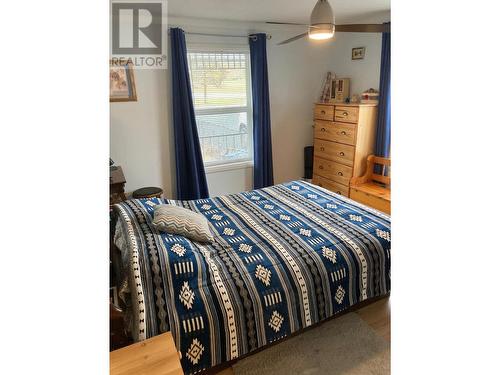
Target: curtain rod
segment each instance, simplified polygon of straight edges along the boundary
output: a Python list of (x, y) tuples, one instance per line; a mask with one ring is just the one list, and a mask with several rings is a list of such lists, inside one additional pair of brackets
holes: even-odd
[[(212, 36), (219, 37), (231, 37), (248, 38), (252, 38), (254, 41), (256, 37), (252, 34), (248, 35), (236, 35), (218, 34), (208, 33), (188, 32), (184, 31), (185, 34), (192, 35)], [(266, 39), (269, 40), (273, 37), (272, 36), (267, 34), (266, 35)], [(170, 30), (169, 28), (169, 32), (170, 34)]]

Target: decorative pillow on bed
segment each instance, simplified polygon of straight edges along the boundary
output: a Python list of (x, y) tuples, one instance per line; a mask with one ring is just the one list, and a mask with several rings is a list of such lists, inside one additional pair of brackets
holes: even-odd
[(213, 242), (213, 237), (210, 231), (208, 220), (203, 215), (181, 207), (167, 204), (162, 204), (155, 206), (153, 223), (158, 230), (171, 234), (181, 235), (194, 241), (201, 242)]

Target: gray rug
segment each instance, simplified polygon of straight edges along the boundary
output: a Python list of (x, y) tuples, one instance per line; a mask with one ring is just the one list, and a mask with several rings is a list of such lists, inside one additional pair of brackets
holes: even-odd
[(350, 313), (329, 321), (317, 327), (246, 358), (238, 362), (233, 366), (234, 375), (259, 375), (263, 374), (284, 375), (296, 374), (307, 375), (386, 375), (390, 374), (390, 343), (375, 333), (356, 313)]

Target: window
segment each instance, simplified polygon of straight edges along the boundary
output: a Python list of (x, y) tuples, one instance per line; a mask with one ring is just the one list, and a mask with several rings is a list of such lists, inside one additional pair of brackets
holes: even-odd
[(248, 50), (226, 51), (189, 48), (188, 53), (188, 61), (196, 120), (204, 164), (208, 166), (232, 163), (252, 160), (252, 118), (249, 55)]

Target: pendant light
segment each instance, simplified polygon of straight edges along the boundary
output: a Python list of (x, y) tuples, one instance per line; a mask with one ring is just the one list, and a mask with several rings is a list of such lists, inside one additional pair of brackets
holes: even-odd
[(322, 40), (329, 39), (333, 37), (335, 30), (334, 19), (333, 12), (328, 0), (318, 0), (311, 14), (309, 32), (309, 39)]

